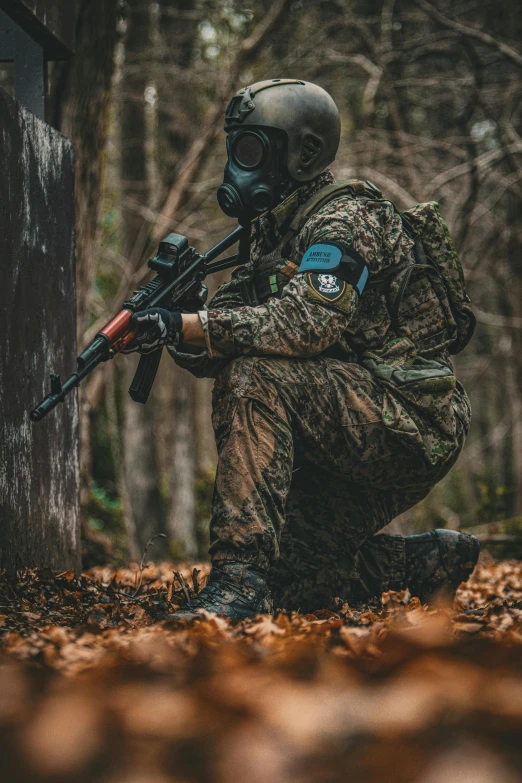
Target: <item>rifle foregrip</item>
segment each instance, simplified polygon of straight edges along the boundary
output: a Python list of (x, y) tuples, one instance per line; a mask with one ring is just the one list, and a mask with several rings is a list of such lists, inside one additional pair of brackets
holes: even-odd
[(129, 388), (129, 394), (134, 401), (140, 403), (145, 404), (147, 401), (154, 382), (161, 358), (163, 348), (160, 348), (152, 353), (142, 355), (137, 368), (132, 382)]

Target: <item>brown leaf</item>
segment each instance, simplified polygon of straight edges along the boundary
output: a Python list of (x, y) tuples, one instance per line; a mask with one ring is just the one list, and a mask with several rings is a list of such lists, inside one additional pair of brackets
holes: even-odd
[(1, 616), (17, 631), (3, 634), (3, 664), (0, 668), (0, 740), (3, 766), (13, 771), (12, 779), (42, 783), (57, 780), (166, 783), (171, 780), (201, 779), (231, 783), (245, 778), (253, 783), (315, 783), (319, 780), (389, 781), (431, 783), (455, 778), (452, 762), (465, 783), (511, 782), (519, 758), (512, 750), (522, 732), (522, 599), (514, 598), (522, 584), (522, 562), (481, 563), (472, 579), (459, 589), (455, 608), (426, 608), (403, 592), (383, 594), (383, 609), (353, 608), (340, 601), (306, 616), (286, 611), (235, 622), (208, 613), (194, 622), (161, 621), (166, 601), (181, 602), (185, 590), (193, 591), (193, 568), (199, 569), (198, 586), (208, 572), (208, 563), (176, 566), (181, 578), (172, 583), (172, 563), (147, 565), (139, 598), (132, 600), (139, 568), (95, 568), (68, 585), (48, 574), (43, 589), (41, 573), (24, 572), (15, 586), (5, 588), (12, 610)]
[(22, 612), (23, 616), (27, 618), (28, 620), (33, 621), (39, 620), (41, 618), (41, 614), (33, 612), (25, 611), (26, 612)]
[(453, 626), (454, 630), (459, 633), (471, 634), (475, 634), (485, 629), (485, 625), (481, 623), (471, 622), (456, 622)]
[(62, 578), (69, 582), (73, 581), (75, 577), (75, 574), (73, 570), (68, 570), (64, 572), (60, 574), (59, 574), (57, 578)]

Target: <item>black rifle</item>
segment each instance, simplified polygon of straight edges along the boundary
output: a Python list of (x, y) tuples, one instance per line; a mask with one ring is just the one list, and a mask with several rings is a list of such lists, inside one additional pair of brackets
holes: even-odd
[[(155, 278), (135, 292), (131, 298), (124, 302), (122, 310), (103, 328), (77, 358), (77, 368), (62, 385), (59, 375), (51, 374), (51, 391), (29, 415), (33, 422), (40, 421), (77, 386), (99, 364), (112, 358), (134, 339), (136, 332), (132, 324), (132, 314), (138, 311), (157, 306), (173, 309), (177, 307), (190, 310), (202, 309), (206, 298), (207, 289), (201, 284), (208, 274), (239, 264), (238, 255), (211, 263), (223, 252), (240, 239), (240, 257), (244, 246), (250, 243), (249, 228), (238, 227), (203, 255), (198, 254), (194, 248), (189, 246), (187, 238), (171, 232), (160, 244), (158, 254), (147, 263), (158, 274)], [(141, 356), (129, 393), (133, 400), (140, 403), (146, 403), (161, 359), (162, 347), (155, 351)]]

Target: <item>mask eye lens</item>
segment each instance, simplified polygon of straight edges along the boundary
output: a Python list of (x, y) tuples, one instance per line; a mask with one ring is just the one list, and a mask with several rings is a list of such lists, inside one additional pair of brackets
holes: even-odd
[(238, 164), (246, 168), (254, 168), (260, 164), (263, 157), (264, 146), (260, 138), (251, 134), (246, 134), (239, 137), (234, 146), (233, 154)]

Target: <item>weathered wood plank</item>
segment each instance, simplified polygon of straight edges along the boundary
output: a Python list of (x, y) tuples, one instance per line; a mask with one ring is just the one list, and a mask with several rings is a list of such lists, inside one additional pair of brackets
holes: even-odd
[(0, 7), (24, 30), (29, 34), (31, 38), (41, 45), (48, 59), (66, 59), (75, 49), (76, 0), (0, 0)]
[(36, 426), (30, 422), (28, 412), (48, 391), (48, 375), (53, 370), (67, 375), (74, 366), (75, 354), (74, 185), (74, 154), (72, 144), (49, 126), (39, 120), (0, 88), (0, 332), (3, 343), (0, 362), (0, 569), (35, 565), (62, 569), (79, 566), (80, 544), (78, 497), (78, 415), (75, 395)]

